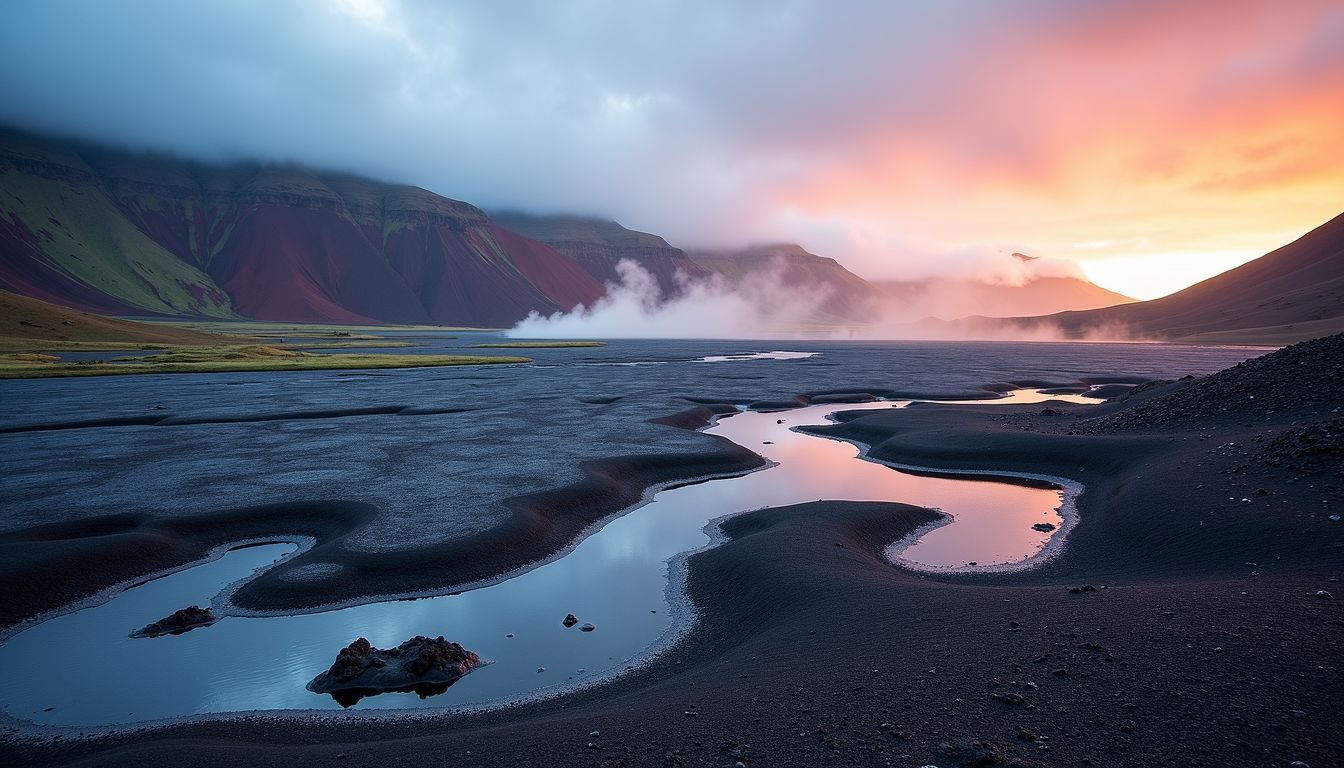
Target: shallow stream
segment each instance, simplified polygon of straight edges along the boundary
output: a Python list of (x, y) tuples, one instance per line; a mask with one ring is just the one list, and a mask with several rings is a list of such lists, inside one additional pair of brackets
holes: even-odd
[[(361, 635), (379, 647), (393, 647), (412, 635), (446, 636), (491, 661), (440, 694), (423, 700), (407, 692), (361, 699), (358, 709), (438, 708), (489, 705), (544, 695), (611, 677), (649, 657), (687, 627), (691, 613), (675, 572), (680, 556), (711, 544), (711, 521), (743, 511), (827, 499), (899, 502), (942, 509), (952, 522), (922, 532), (889, 554), (903, 566), (926, 569), (1012, 566), (1037, 555), (1059, 532), (1064, 492), (982, 478), (953, 479), (916, 475), (862, 458), (856, 445), (794, 431), (796, 426), (825, 424), (833, 412), (904, 407), (905, 401), (813, 406), (778, 413), (740, 412), (706, 429), (762, 454), (774, 465), (746, 475), (663, 489), (641, 506), (602, 524), (561, 557), (495, 584), (460, 593), (414, 600), (393, 600), (315, 613), (268, 617), (227, 616), (214, 625), (173, 636), (131, 639), (131, 632), (182, 607), (212, 603), (228, 612), (226, 588), (298, 550), (295, 543), (270, 543), (229, 550), (217, 559), (124, 590), (104, 603), (51, 618), (10, 638), (0, 649), (0, 703), (12, 717), (50, 725), (106, 725), (250, 710), (339, 709), (334, 699), (305, 690), (305, 683), (328, 667), (339, 649)], [(1095, 403), (1086, 397), (1021, 390), (990, 403), (1029, 403), (1055, 399)], [(597, 627), (589, 633), (561, 625), (567, 612)], [(1039, 522), (1057, 527), (1052, 532), (1033, 529)]]

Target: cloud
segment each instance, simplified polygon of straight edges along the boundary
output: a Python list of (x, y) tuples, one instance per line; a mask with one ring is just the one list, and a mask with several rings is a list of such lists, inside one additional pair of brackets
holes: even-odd
[[(230, 2), (11, 0), (0, 32), (0, 122), (203, 158), (292, 160), (412, 183), (487, 207), (599, 213), (686, 245), (793, 239), (867, 276), (894, 277), (959, 269), (966, 252), (1011, 243), (1038, 255), (1089, 260), (1144, 254), (1260, 253), (1338, 212), (1344, 180), (1344, 11), (1330, 0), (1201, 2), (872, 2), (626, 3), (609, 0), (449, 4), (424, 0), (234, 0)], [(1161, 273), (1132, 282), (1165, 285)], [(1149, 250), (1127, 250), (1142, 235)], [(1114, 240), (1114, 248), (1073, 247)]]

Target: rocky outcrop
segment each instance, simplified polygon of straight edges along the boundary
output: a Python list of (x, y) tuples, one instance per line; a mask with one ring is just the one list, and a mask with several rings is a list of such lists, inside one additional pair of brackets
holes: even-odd
[(219, 619), (211, 609), (193, 605), (186, 608), (180, 609), (165, 618), (158, 620), (131, 634), (134, 638), (151, 637), (156, 637), (170, 634), (175, 635), (216, 623)]
[(441, 637), (414, 636), (395, 648), (383, 650), (372, 646), (366, 638), (359, 638), (340, 651), (331, 667), (313, 679), (306, 687), (316, 693), (327, 693), (343, 706), (350, 706), (367, 696), (388, 692), (415, 692), (423, 698), (443, 692), (454, 683), (483, 663), (477, 654)]

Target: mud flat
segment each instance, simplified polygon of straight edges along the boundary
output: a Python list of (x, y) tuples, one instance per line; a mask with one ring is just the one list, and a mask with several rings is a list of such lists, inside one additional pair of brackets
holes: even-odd
[[(1030, 572), (930, 576), (892, 567), (882, 549), (933, 519), (927, 510), (901, 505), (825, 501), (749, 512), (722, 524), (726, 542), (686, 560), (686, 590), (698, 609), (697, 629), (656, 662), (601, 687), (505, 711), (417, 719), (244, 717), (199, 721), (90, 739), (16, 740), (6, 746), (15, 759), (29, 764), (170, 765), (328, 765), (338, 759), (379, 764), (450, 759), (480, 765), (790, 765), (960, 765), (977, 749), (981, 764), (1054, 765), (1332, 765), (1344, 751), (1337, 723), (1344, 715), (1341, 671), (1340, 522), (1331, 520), (1344, 490), (1328, 442), (1294, 438), (1330, 428), (1342, 405), (1339, 338), (1322, 348), (1293, 351), (1219, 378), (1149, 386), (1117, 403), (1087, 411), (1054, 405), (926, 407), (866, 414), (831, 428), (883, 460), (951, 470), (1008, 470), (1068, 477), (1083, 482), (1078, 524), (1060, 556)], [(1325, 365), (1321, 386), (1301, 387), (1302, 377)], [(1244, 377), (1258, 384), (1246, 392), (1235, 383)]]

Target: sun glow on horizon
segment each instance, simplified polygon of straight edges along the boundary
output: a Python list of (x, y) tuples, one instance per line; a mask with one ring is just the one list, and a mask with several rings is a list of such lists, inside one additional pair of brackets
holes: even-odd
[(1080, 262), (1082, 269), (1090, 281), (1102, 287), (1142, 301), (1164, 297), (1253, 260), (1263, 255), (1261, 251), (1223, 251), (1219, 252), (1181, 252), (1157, 253)]

